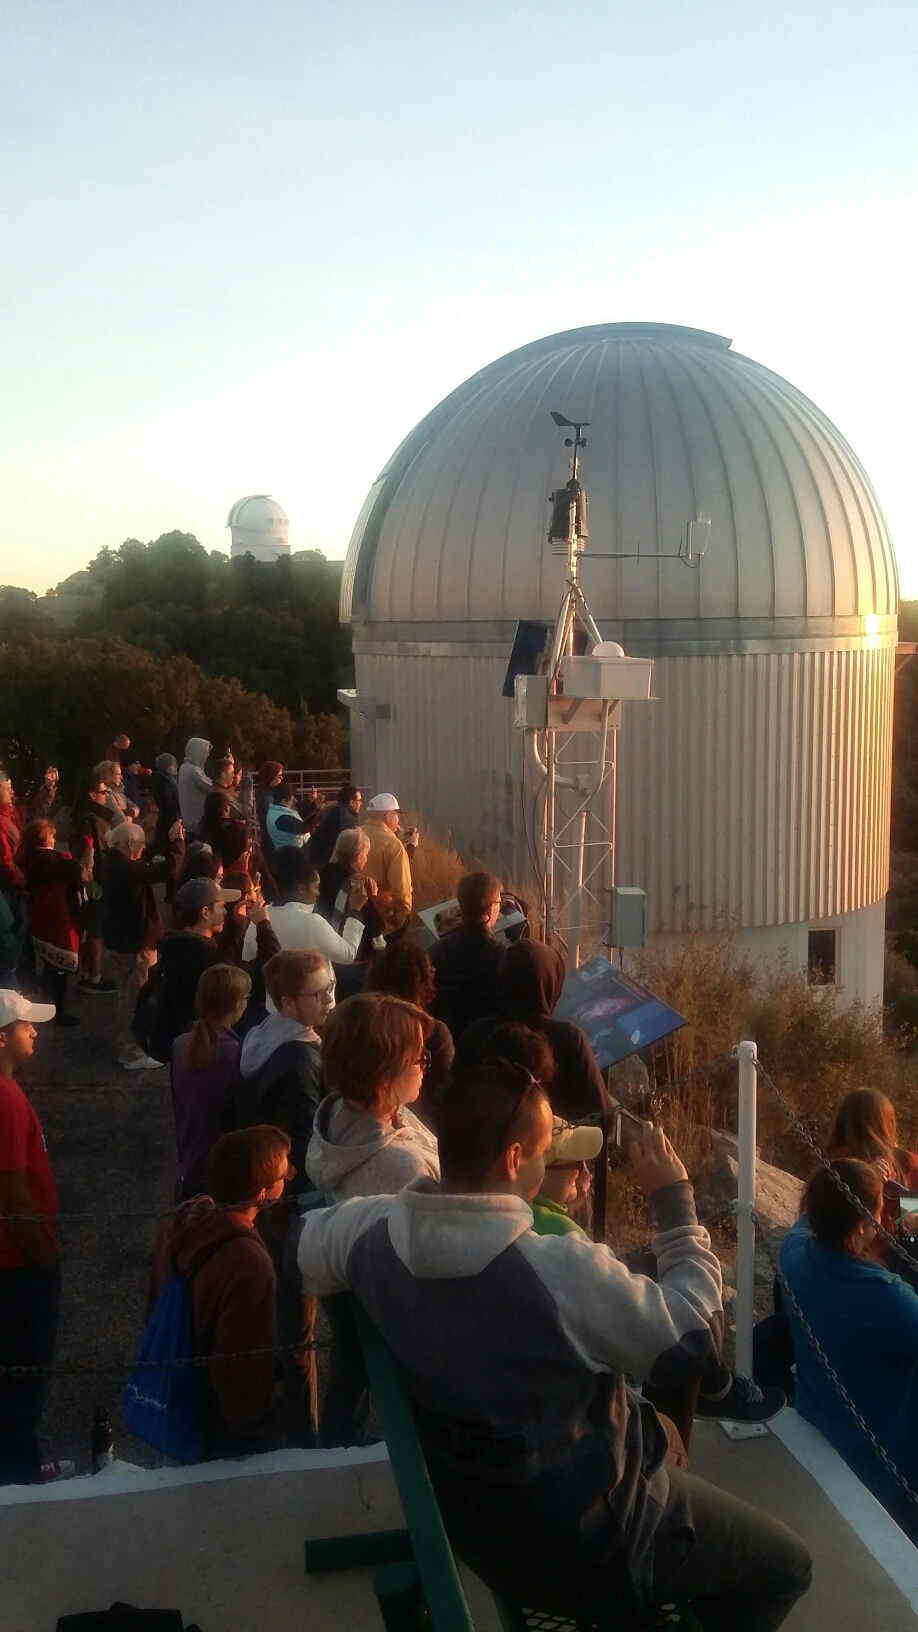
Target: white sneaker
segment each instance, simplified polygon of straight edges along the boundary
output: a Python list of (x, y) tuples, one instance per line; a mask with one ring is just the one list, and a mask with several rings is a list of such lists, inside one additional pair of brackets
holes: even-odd
[(136, 1059), (120, 1062), (123, 1068), (129, 1070), (144, 1070), (159, 1069), (167, 1063), (156, 1060), (147, 1055), (143, 1055)]

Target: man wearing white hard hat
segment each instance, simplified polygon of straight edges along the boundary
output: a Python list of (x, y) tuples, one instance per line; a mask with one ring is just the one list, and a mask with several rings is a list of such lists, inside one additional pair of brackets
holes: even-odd
[[(376, 903), (384, 919), (384, 934), (390, 935), (404, 927), (410, 918), (413, 890), (408, 848), (399, 835), (401, 811), (397, 798), (392, 793), (379, 793), (372, 798), (366, 808), (363, 825), (370, 843), (370, 852), (365, 868), (366, 875), (376, 881), (378, 891)], [(412, 849), (416, 843), (416, 831), (406, 835)]]
[[(0, 1366), (50, 1367), (53, 1361), (60, 1297), (57, 1226), (58, 1196), (41, 1126), (32, 1105), (14, 1079), (18, 1067), (33, 1055), (37, 1024), (54, 1020), (54, 1005), (30, 1002), (15, 990), (0, 990), (0, 1215), (18, 1215), (15, 1221), (0, 1221)], [(47, 1376), (0, 1376), (0, 1484), (43, 1483), (73, 1475), (73, 1461), (42, 1464), (37, 1436), (48, 1384)]]

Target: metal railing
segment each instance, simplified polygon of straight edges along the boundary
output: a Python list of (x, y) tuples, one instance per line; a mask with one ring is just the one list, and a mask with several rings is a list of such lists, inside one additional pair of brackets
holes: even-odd
[(292, 787), (298, 799), (302, 799), (313, 788), (326, 797), (336, 797), (341, 786), (351, 780), (351, 772), (349, 767), (336, 767), (316, 769), (284, 768), (284, 778)]

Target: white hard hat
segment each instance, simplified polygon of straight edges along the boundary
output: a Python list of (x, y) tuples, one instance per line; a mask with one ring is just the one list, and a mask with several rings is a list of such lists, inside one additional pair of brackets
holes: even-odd
[(369, 802), (367, 810), (371, 812), (401, 812), (397, 797), (390, 793), (381, 793), (374, 796)]

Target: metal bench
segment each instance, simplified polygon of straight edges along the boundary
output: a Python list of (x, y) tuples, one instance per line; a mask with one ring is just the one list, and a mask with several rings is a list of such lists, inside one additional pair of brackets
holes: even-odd
[[(471, 1614), (422, 1451), (412, 1412), (393, 1355), (375, 1325), (356, 1300), (348, 1296), (329, 1301), (337, 1339), (348, 1345), (347, 1324), (358, 1339), (362, 1360), (377, 1409), (406, 1523), (405, 1530), (306, 1541), (305, 1548), (307, 1572), (362, 1566), (378, 1566), (373, 1585), (386, 1632), (476, 1632)], [(506, 1632), (590, 1632), (585, 1624), (560, 1616), (506, 1603), (495, 1596), (495, 1607)], [(664, 1611), (636, 1623), (629, 1614), (626, 1632), (671, 1625), (687, 1632), (704, 1632), (690, 1606), (681, 1606), (669, 1615)]]

